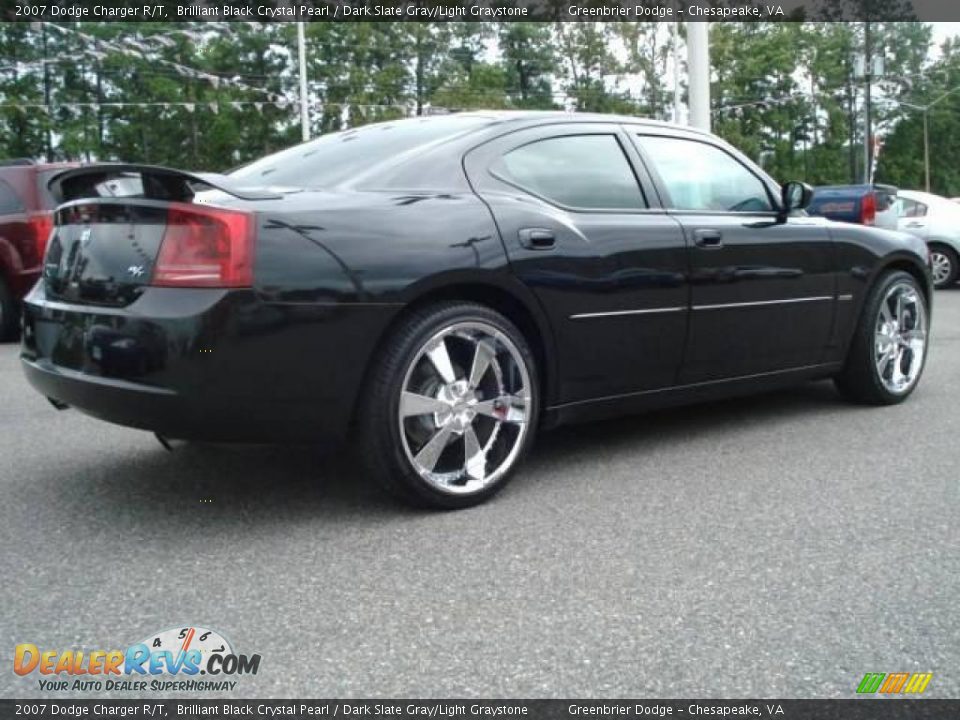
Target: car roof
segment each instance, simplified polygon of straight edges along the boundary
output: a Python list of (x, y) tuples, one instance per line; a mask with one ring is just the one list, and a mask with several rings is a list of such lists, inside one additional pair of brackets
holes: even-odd
[(925, 202), (933, 200), (937, 201), (942, 200), (946, 200), (946, 198), (922, 191), (906, 190), (900, 190), (898, 194), (899, 195), (908, 199)]
[(959, 209), (956, 202), (945, 197), (920, 191), (900, 191), (899, 195), (907, 199), (922, 203), (933, 209), (940, 209), (941, 212), (945, 211), (947, 214), (954, 215)]
[[(630, 115), (552, 110), (472, 110), (440, 115), (436, 117), (455, 118), (487, 118), (499, 124), (511, 123), (535, 125), (539, 122), (547, 123), (564, 122), (594, 122), (617, 123), (640, 125), (664, 129), (668, 129), (715, 138), (711, 133), (700, 129), (685, 125)], [(414, 120), (419, 118), (408, 118)]]

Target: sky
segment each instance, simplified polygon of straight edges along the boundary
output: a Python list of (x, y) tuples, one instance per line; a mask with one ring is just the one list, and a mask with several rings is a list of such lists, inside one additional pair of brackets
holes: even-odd
[(946, 38), (953, 37), (960, 35), (960, 22), (935, 22), (931, 24), (933, 28), (933, 35), (934, 45), (939, 46)]

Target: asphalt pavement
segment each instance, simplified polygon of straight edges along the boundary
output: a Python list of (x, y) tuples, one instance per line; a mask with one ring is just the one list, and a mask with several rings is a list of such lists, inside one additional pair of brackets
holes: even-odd
[(904, 405), (882, 409), (851, 406), (840, 400), (829, 383), (811, 383), (789, 391), (554, 431), (539, 438), (533, 454), (508, 489), (485, 507), (450, 513), (414, 511), (398, 505), (358, 477), (347, 456), (322, 456), (308, 448), (181, 446), (169, 454), (147, 433), (111, 426), (73, 411), (57, 412), (22, 378), (15, 344), (0, 345), (0, 653), (0, 697), (126, 697), (120, 693), (40, 693), (36, 673), (24, 679), (10, 671), (15, 644), (32, 642), (44, 649), (117, 649), (167, 627), (198, 625), (222, 631), (238, 652), (263, 656), (258, 675), (239, 678), (235, 697), (851, 697), (865, 672), (933, 672), (927, 697), (960, 697), (960, 293), (959, 289), (936, 295), (931, 351), (920, 387)]

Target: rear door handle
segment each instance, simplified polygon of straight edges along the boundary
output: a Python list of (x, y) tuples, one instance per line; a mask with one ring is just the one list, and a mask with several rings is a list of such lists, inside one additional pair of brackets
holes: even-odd
[(722, 235), (720, 231), (713, 229), (697, 229), (694, 234), (695, 245), (702, 248), (709, 249), (721, 248), (723, 246), (722, 239)]
[(536, 250), (544, 250), (554, 248), (556, 241), (555, 235), (552, 230), (541, 228), (524, 228), (519, 230), (518, 234), (521, 245), (526, 248)]

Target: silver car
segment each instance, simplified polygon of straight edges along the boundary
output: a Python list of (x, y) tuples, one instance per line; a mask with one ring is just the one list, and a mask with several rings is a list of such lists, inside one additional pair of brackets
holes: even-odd
[(897, 212), (899, 229), (924, 239), (930, 249), (932, 270), (935, 287), (941, 288), (954, 284), (957, 280), (960, 273), (960, 204), (944, 197), (919, 191), (899, 190), (895, 206)]

